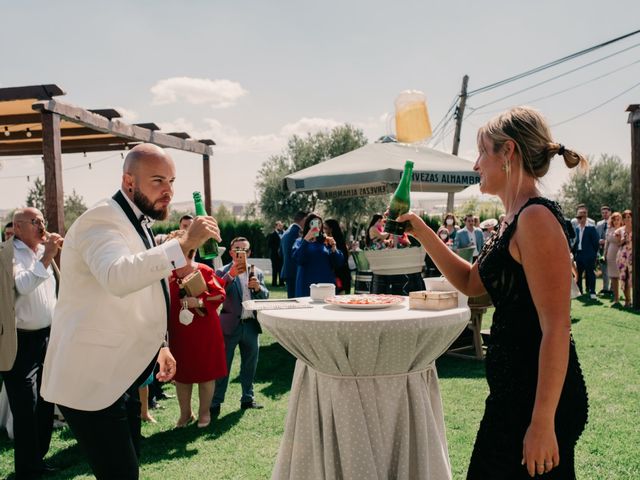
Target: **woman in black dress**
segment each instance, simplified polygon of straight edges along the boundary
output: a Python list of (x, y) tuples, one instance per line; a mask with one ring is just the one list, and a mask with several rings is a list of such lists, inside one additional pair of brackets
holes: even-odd
[(473, 168), (480, 174), (480, 192), (498, 195), (504, 204), (507, 218), (484, 246), (477, 262), (472, 266), (450, 251), (421, 219), (411, 212), (397, 220), (410, 220), (412, 233), (423, 245), (439, 269), (455, 287), (467, 295), (475, 296), (488, 292), (496, 306), (486, 358), (486, 373), (490, 391), (469, 466), (467, 479), (521, 479), (537, 475), (550, 479), (575, 479), (574, 447), (587, 421), (587, 392), (570, 331), (571, 261), (563, 215), (557, 203), (539, 196), (536, 180), (546, 174), (551, 160), (558, 154), (570, 169), (586, 162), (582, 156), (553, 141), (547, 124), (538, 112), (528, 107), (517, 107), (499, 116), (480, 129), (478, 135), (479, 156)]

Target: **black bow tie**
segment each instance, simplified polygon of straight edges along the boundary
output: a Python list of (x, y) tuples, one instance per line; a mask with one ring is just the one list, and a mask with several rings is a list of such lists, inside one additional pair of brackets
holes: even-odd
[(139, 218), (141, 225), (146, 227), (149, 228), (154, 224), (155, 220), (151, 218), (146, 215), (142, 214)]

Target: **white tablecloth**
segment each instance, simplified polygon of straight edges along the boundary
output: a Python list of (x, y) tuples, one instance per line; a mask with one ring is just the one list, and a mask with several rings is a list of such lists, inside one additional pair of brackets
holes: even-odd
[(409, 309), (406, 303), (377, 310), (355, 310), (319, 303), (312, 309), (260, 311), (258, 318), (263, 327), (273, 334), (280, 344), (298, 358), (293, 379), (284, 435), (272, 475), (273, 479), (333, 480), (450, 479), (451, 475), (440, 394), (434, 360), (443, 353), (466, 326), (470, 315), (468, 308), (459, 308), (438, 312)]

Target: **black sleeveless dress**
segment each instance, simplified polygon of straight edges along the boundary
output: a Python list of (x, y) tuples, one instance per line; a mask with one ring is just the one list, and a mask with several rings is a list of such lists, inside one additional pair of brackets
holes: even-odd
[[(555, 202), (539, 197), (529, 199), (501, 234), (495, 233), (485, 245), (478, 259), (479, 272), (482, 282), (496, 307), (486, 357), (486, 374), (490, 392), (486, 400), (485, 411), (477, 436), (467, 476), (468, 480), (530, 479), (525, 466), (521, 465), (523, 439), (531, 420), (537, 384), (539, 352), (542, 334), (536, 309), (531, 296), (523, 267), (511, 257), (508, 248), (521, 212), (529, 205), (538, 204), (547, 207), (556, 217), (568, 236), (561, 209)], [(574, 463), (574, 447), (587, 421), (588, 404), (585, 384), (577, 356), (574, 343), (571, 338), (567, 374), (555, 416), (555, 431), (559, 446), (560, 465), (540, 478), (570, 480), (575, 478)]]

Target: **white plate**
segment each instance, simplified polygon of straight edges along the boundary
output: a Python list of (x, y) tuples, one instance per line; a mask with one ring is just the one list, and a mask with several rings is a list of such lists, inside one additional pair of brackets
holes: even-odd
[[(345, 308), (356, 309), (381, 309), (404, 302), (404, 297), (401, 296), (391, 295), (363, 294), (361, 295), (342, 295), (329, 297), (324, 301), (327, 303)], [(368, 298), (376, 303), (349, 303), (349, 300), (363, 299)]]

